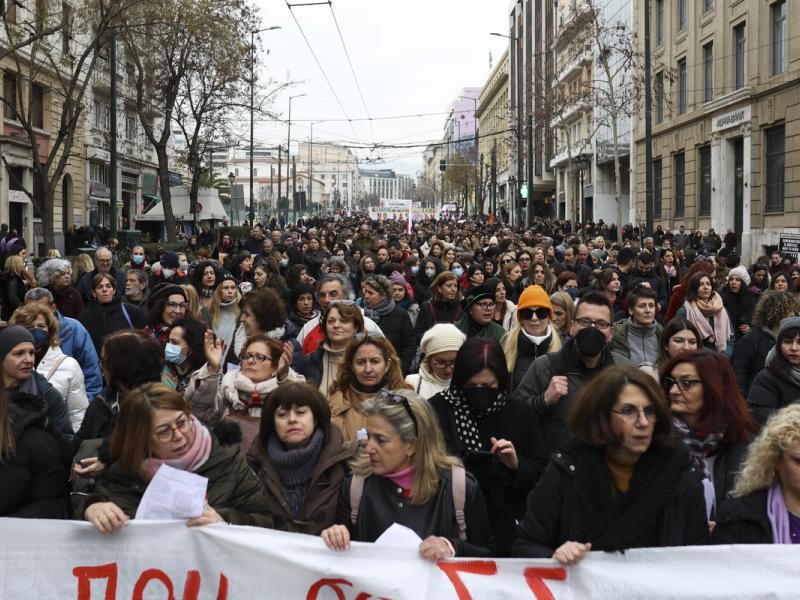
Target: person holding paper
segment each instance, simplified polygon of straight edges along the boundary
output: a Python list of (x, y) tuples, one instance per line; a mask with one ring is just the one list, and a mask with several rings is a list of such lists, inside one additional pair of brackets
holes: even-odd
[(349, 469), (346, 463), (352, 458), (357, 448), (356, 442), (345, 445), (341, 431), (330, 423), (330, 409), (326, 399), (316, 387), (308, 384), (290, 382), (281, 386), (269, 396), (261, 415), (260, 436), (250, 447), (247, 460), (263, 484), (276, 529), (316, 535), (334, 523), (339, 490)]
[(208, 478), (205, 509), (187, 522), (188, 527), (225, 522), (233, 524), (272, 527), (272, 520), (260, 483), (239, 452), (238, 444), (224, 445), (191, 413), (190, 406), (181, 394), (161, 383), (151, 383), (131, 390), (120, 404), (120, 410), (111, 438), (110, 452), (113, 463), (102, 475), (94, 491), (86, 500), (83, 516), (102, 533), (111, 533), (121, 530), (135, 514), (149, 482), (163, 464)]
[(649, 374), (630, 366), (613, 365), (606, 368), (592, 380), (592, 385), (582, 387), (572, 405), (568, 423), (574, 437), (555, 454), (527, 501), (527, 512), (518, 526), (512, 557), (553, 558), (566, 565), (577, 563), (592, 550), (620, 551), (632, 548), (698, 545), (708, 543), (709, 531), (701, 475), (692, 467), (685, 445), (675, 441), (670, 413), (663, 394)]
[[(360, 405), (360, 412), (366, 417), (367, 443), (352, 465), (354, 473), (344, 481), (339, 497), (336, 524), (324, 530), (321, 536), (328, 547), (334, 550), (347, 550), (351, 541), (374, 542), (395, 523), (409, 527), (423, 540), (417, 549), (423, 558), (434, 561), (463, 556), (483, 557), (493, 555), (494, 544), (482, 492), (474, 477), (464, 471), (460, 460), (447, 454), (436, 416), (428, 403), (412, 391), (404, 389), (392, 391), (383, 389)], [(455, 477), (460, 477), (463, 521), (459, 522), (456, 491), (458, 482)], [(351, 507), (352, 498), (358, 495), (353, 487), (357, 477), (363, 486), (358, 501)]]

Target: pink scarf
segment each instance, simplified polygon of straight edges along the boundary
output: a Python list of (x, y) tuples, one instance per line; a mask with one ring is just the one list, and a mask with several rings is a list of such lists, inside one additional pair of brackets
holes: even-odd
[[(715, 347), (718, 352), (724, 352), (727, 346), (728, 341), (732, 335), (731, 324), (727, 312), (724, 308), (720, 297), (715, 291), (708, 304), (699, 305), (697, 301), (691, 302), (686, 300), (685, 305), (687, 319), (696, 326), (703, 340), (713, 338)], [(713, 331), (708, 319), (712, 315), (714, 319)]]
[(392, 473), (387, 474), (386, 477), (392, 481), (393, 483), (401, 488), (410, 495), (410, 491), (412, 487), (416, 469), (414, 465), (411, 465)]
[(178, 458), (167, 460), (156, 458), (148, 458), (144, 460), (145, 469), (151, 480), (162, 464), (166, 464), (171, 467), (182, 470), (194, 472), (207, 462), (211, 452), (212, 444), (212, 439), (209, 431), (196, 417), (192, 416), (194, 439), (192, 444), (184, 454)]

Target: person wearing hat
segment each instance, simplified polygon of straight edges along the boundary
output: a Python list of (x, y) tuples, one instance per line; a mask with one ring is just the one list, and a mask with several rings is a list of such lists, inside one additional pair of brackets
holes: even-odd
[(152, 289), (161, 284), (166, 283), (177, 285), (188, 283), (188, 278), (180, 273), (180, 262), (177, 252), (167, 250), (163, 252), (160, 262), (153, 265), (151, 274), (149, 280), (149, 286)]
[(36, 402), (37, 406), (41, 403), (40, 409), (55, 430), (58, 442), (67, 449), (74, 434), (70, 421), (67, 405), (57, 390), (40, 374), (34, 368), (36, 350), (33, 335), (22, 325), (12, 325), (0, 329), (0, 361), (2, 361), (2, 370), (4, 394), (8, 394), (8, 401), (14, 404), (29, 396), (35, 396), (43, 402)]
[(91, 284), (91, 290), (92, 298), (78, 317), (78, 321), (85, 327), (93, 341), (98, 357), (106, 337), (119, 330), (133, 328), (141, 328), (145, 326), (145, 313), (135, 305), (122, 301), (121, 297), (117, 295), (117, 283), (115, 277), (108, 273), (101, 273), (93, 277)]
[(418, 373), (407, 375), (405, 381), (413, 387), (416, 393), (426, 400), (449, 387), (456, 354), (466, 339), (465, 334), (458, 330), (453, 324), (445, 323), (438, 323), (425, 332), (421, 341), (421, 352), (422, 360)]
[(364, 314), (377, 323), (384, 335), (393, 345), (401, 361), (401, 367), (404, 374), (409, 372), (416, 353), (416, 337), (413, 325), (408, 314), (401, 308), (397, 306), (393, 298), (391, 281), (384, 275), (368, 275), (362, 282), (364, 305)]
[(420, 308), (419, 304), (415, 301), (413, 289), (400, 272), (393, 271), (389, 278), (392, 285), (392, 296), (397, 306), (406, 311), (413, 325), (415, 325), (419, 314)]
[(798, 402), (800, 398), (800, 317), (791, 317), (782, 320), (778, 329), (776, 345), (767, 355), (765, 368), (758, 373), (752, 383), (747, 399), (751, 412), (760, 426), (763, 426), (771, 415), (787, 405)]
[(172, 323), (178, 319), (185, 317), (188, 304), (185, 290), (179, 286), (168, 283), (162, 283), (151, 291), (148, 306), (147, 325), (145, 329), (159, 341), (163, 347), (168, 342), (169, 332)]
[(521, 382), (534, 360), (547, 353), (559, 351), (562, 345), (561, 338), (556, 328), (552, 323), (553, 308), (549, 297), (544, 289), (538, 285), (530, 285), (523, 290), (516, 308), (516, 323), (504, 340), (503, 345), (510, 377), (509, 384), (509, 392), (512, 393)]
[(462, 317), (455, 322), (455, 326), (469, 338), (476, 337), (488, 337), (495, 338), (500, 342), (506, 334), (505, 329), (493, 321), (495, 310), (495, 301), (494, 296), (489, 286), (483, 284), (467, 291), (461, 302), (464, 313)]
[(729, 317), (734, 334), (734, 340), (738, 340), (750, 331), (750, 327), (758, 296), (750, 290), (751, 278), (746, 268), (740, 265), (730, 270), (728, 274), (728, 281), (720, 292), (724, 305)]

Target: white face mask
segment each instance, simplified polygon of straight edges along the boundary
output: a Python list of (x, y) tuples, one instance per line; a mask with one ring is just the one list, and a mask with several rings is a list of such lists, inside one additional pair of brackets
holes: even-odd
[(430, 268), (425, 270), (425, 273), (428, 278), (431, 279), (436, 275), (436, 273), (435, 269), (430, 269)]
[(179, 266), (181, 270), (187, 271), (189, 266), (189, 263), (185, 261), (179, 263)]
[(168, 269), (164, 268), (166, 269), (162, 269), (162, 273), (165, 279), (170, 279), (175, 275), (176, 271), (173, 269)]

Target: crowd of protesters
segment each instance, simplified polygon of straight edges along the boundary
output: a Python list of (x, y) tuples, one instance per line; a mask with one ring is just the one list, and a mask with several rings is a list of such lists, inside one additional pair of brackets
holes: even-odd
[(797, 543), (800, 531), (800, 264), (777, 252), (743, 264), (733, 233), (657, 229), (650, 235), (636, 227), (544, 221), (517, 231), (483, 218), (458, 221), (376, 222), (358, 214), (300, 221), (295, 225), (255, 224), (245, 239), (206, 230), (190, 239), (185, 252), (134, 247), (121, 265), (115, 243), (69, 261), (52, 253), (33, 269), (23, 239), (5, 229), (0, 235), (2, 326), (0, 330), (0, 489), (0, 516), (88, 520), (101, 532), (122, 535), (150, 480), (164, 463), (208, 478), (206, 506), (187, 526), (226, 522), (319, 535), (330, 549), (344, 551), (352, 541), (373, 542), (393, 523), (405, 524), (420, 536), (419, 554), (430, 561), (463, 556), (551, 557), (572, 565), (591, 551), (720, 543)]

